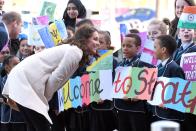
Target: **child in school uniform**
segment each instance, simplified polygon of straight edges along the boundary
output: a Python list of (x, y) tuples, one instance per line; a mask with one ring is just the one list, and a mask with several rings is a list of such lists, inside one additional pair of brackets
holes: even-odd
[(19, 44), (19, 49), (16, 55), (21, 61), (27, 57), (33, 54), (33, 46), (32, 45), (28, 45), (28, 40), (27, 35), (23, 34), (20, 38), (19, 40), (20, 46)]
[[(185, 75), (182, 69), (176, 62), (172, 60), (172, 55), (175, 50), (176, 50), (177, 46), (175, 39), (171, 36), (167, 35), (162, 35), (158, 37), (154, 41), (155, 55), (156, 58), (161, 60), (161, 62), (158, 66), (158, 77), (167, 77), (169, 78), (176, 77), (184, 79), (185, 77)], [(183, 131), (184, 130), (182, 124), (182, 123), (184, 120), (184, 113), (182, 113), (178, 111), (166, 108), (162, 108), (157, 106), (153, 106), (153, 116), (152, 121), (167, 120), (175, 121), (179, 123), (181, 126), (181, 131)]]
[(174, 52), (173, 56), (173, 60), (179, 65), (180, 65), (180, 62), (182, 54), (190, 53), (192, 52), (196, 52), (196, 44), (195, 46), (193, 39), (194, 41), (194, 29), (180, 28), (179, 31), (179, 36), (181, 40), (181, 44), (182, 43), (180, 47), (181, 48), (179, 48)]
[[(115, 113), (113, 102), (109, 100), (103, 100), (105, 101), (100, 100), (100, 102), (94, 102), (90, 104), (90, 110), (91, 108), (90, 117), (90, 131), (112, 131), (115, 129), (117, 129), (117, 122), (116, 111)], [(111, 40), (110, 33), (107, 31), (99, 31), (99, 41), (100, 45), (99, 46), (99, 50), (107, 50), (114, 49), (111, 45)], [(117, 66), (117, 62), (114, 58), (113, 61), (113, 69)], [(114, 70), (113, 71), (114, 73)]]
[[(158, 36), (162, 35), (166, 35), (167, 33), (167, 25), (162, 21), (155, 19), (153, 20), (152, 20), (149, 24), (147, 28), (147, 40), (151, 45), (152, 50), (154, 45), (154, 41)], [(159, 64), (160, 63), (159, 59), (155, 65)], [(145, 62), (147, 62), (146, 60)], [(150, 109), (150, 106), (149, 107)]]
[[(66, 119), (69, 119), (67, 123), (67, 120), (66, 121), (66, 131), (90, 131), (89, 119), (89, 115), (91, 110), (89, 109), (89, 105), (82, 105), (82, 107), (80, 106), (74, 109), (75, 108), (71, 108), (67, 110), (64, 114)], [(92, 44), (88, 47), (93, 51), (90, 52), (94, 55), (89, 55), (89, 62), (80, 66), (72, 76), (71, 78), (75, 78), (77, 76), (81, 76), (89, 73), (86, 69), (98, 56), (97, 51), (99, 44), (99, 38), (98, 31), (96, 28), (89, 26), (82, 26), (83, 30), (81, 31), (85, 38), (86, 39), (87, 39), (89, 43), (91, 43)], [(76, 35), (73, 37), (80, 38), (81, 36), (74, 34)], [(89, 30), (86, 32), (87, 28)]]
[[(142, 100), (128, 99), (124, 98), (126, 99), (115, 99), (114, 101), (114, 105), (117, 110), (118, 114), (118, 125), (119, 131), (147, 131), (149, 130), (148, 123), (146, 105), (146, 101)], [(124, 67), (128, 66), (139, 67), (150, 67), (148, 68), (154, 67), (154, 66), (144, 62), (140, 61), (138, 55), (137, 55), (140, 49), (141, 43), (141, 38), (136, 34), (127, 34), (124, 39), (122, 43), (123, 59), (119, 64), (119, 66), (124, 66)]]
[(147, 28), (147, 33), (148, 39), (152, 40), (153, 42), (158, 36), (162, 35), (166, 35), (167, 33), (167, 27), (165, 23), (159, 20), (155, 20), (157, 19), (153, 20), (149, 23), (149, 24)]
[[(192, 52), (196, 52), (196, 46), (194, 40), (195, 37), (196, 39), (195, 33), (196, 35), (196, 30), (192, 29), (190, 29), (180, 28), (179, 31), (179, 35), (182, 43), (181, 47), (177, 50), (176, 51), (173, 56), (175, 62), (176, 61), (179, 65), (180, 63), (182, 54), (190, 53)], [(195, 125), (196, 120), (196, 116), (190, 113), (185, 113), (185, 119), (183, 123), (183, 125), (186, 131), (195, 131), (196, 127), (196, 123)]]
[[(17, 111), (14, 110), (4, 103), (3, 103), (1, 108), (0, 109), (2, 115), (1, 120), (1, 131), (27, 131), (26, 125), (23, 118), (21, 113)], [(6, 56), (3, 62), (3, 68), (1, 72), (1, 79), (0, 84), (1, 92), (2, 92), (4, 85), (7, 79), (9, 73), (15, 65), (17, 65), (20, 61), (18, 57), (10, 55), (9, 55), (7, 56)]]
[(108, 31), (99, 31), (99, 42), (100, 44), (98, 49), (101, 50), (114, 50), (114, 47), (111, 46), (111, 39), (110, 32)]
[[(150, 43), (150, 41), (151, 41), (153, 45), (152, 46), (153, 48), (154, 44), (154, 40), (161, 35), (166, 35), (167, 33), (167, 25), (162, 21), (155, 19), (151, 21), (150, 22), (147, 28), (147, 37)], [(147, 107), (149, 119), (148, 117), (149, 120), (147, 121), (152, 121), (153, 115), (153, 113), (152, 113), (154, 109), (155, 108), (151, 105), (147, 103)], [(157, 64), (161, 63), (160, 62), (160, 60), (158, 60)], [(148, 125), (149, 127), (151, 126), (149, 125)]]

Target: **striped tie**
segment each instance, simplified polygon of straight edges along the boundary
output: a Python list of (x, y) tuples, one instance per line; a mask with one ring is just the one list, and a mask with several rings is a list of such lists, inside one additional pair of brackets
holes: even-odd
[(162, 76), (164, 72), (164, 68), (162, 64), (160, 64), (156, 67), (158, 67), (158, 76)]
[(176, 54), (176, 58), (175, 56), (174, 60), (178, 60), (181, 56), (183, 53), (183, 47), (181, 46), (178, 50)]

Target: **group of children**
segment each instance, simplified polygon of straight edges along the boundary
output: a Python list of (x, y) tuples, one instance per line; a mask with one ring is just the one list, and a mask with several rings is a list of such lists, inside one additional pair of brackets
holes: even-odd
[[(168, 120), (175, 121), (179, 123), (182, 131), (194, 131), (196, 128), (195, 124), (196, 116), (188, 113), (183, 113), (170, 109), (150, 105), (147, 101), (127, 98), (119, 99), (115, 99), (112, 101), (106, 100), (96, 103), (95, 101), (88, 106), (79, 107), (75, 109), (72, 108), (58, 114), (57, 112), (58, 108), (58, 99), (56, 102), (56, 94), (51, 101), (51, 103), (54, 101), (54, 105), (51, 104), (49, 113), (53, 122), (52, 131), (64, 131), (66, 127), (66, 131), (112, 131), (116, 129), (120, 131), (150, 131), (150, 123), (161, 120)], [(185, 75), (181, 67), (179, 66), (182, 54), (194, 52), (196, 51), (196, 46), (194, 42), (194, 33), (196, 34), (193, 29), (180, 28), (179, 31), (169, 30), (170, 35), (167, 35), (168, 30), (166, 24), (158, 20), (154, 20), (149, 23), (147, 31), (148, 33), (148, 39), (153, 41), (154, 51), (154, 56), (161, 61), (159, 65), (151, 65), (140, 60), (141, 39), (138, 34), (139, 31), (135, 30), (132, 31), (125, 36), (122, 42), (122, 51), (123, 59), (119, 61), (114, 57), (113, 69), (117, 68), (119, 66), (128, 67), (126, 66), (139, 67), (158, 68), (158, 77), (177, 77), (185, 79)], [(33, 54), (39, 52), (45, 48), (44, 46), (34, 46), (28, 45), (28, 41), (26, 36), (21, 36), (20, 39), (19, 49), (16, 56), (7, 56), (10, 52), (9, 48), (3, 49), (0, 53), (0, 61), (2, 64), (2, 68), (0, 80), (1, 90), (2, 91), (3, 86), (11, 69), (20, 61)], [(1, 110), (1, 121), (1, 129), (4, 131), (16, 130), (25, 131), (26, 129), (23, 119), (20, 118), (20, 114), (9, 107), (5, 105), (2, 105)], [(74, 36), (74, 29), (80, 28), (82, 21), (76, 24), (76, 21), (66, 21), (71, 10), (74, 10), (75, 14), (80, 15), (82, 19), (84, 14), (85, 17), (85, 11), (79, 10), (77, 5), (75, 9), (73, 4), (71, 4), (64, 14), (65, 26), (66, 24), (69, 37), (70, 38)], [(92, 41), (97, 42), (97, 50), (106, 49), (114, 49), (111, 46), (111, 40), (110, 33), (106, 31), (99, 31), (99, 37), (95, 37)], [(86, 68), (89, 65), (85, 65), (77, 70), (73, 77), (87, 73)], [(175, 25), (179, 18), (177, 14), (171, 26)], [(93, 26), (92, 22), (89, 23), (89, 19), (84, 26)], [(175, 5), (180, 5), (182, 0), (176, 0)], [(78, 0), (69, 0), (68, 5), (73, 2), (73, 3)], [(113, 79), (115, 76), (115, 72), (113, 71)], [(93, 62), (96, 58), (92, 58)]]
[[(179, 66), (182, 54), (194, 52), (196, 51), (194, 41), (193, 42), (194, 34), (194, 29), (190, 29), (180, 28), (179, 33), (181, 44), (177, 49), (177, 43), (175, 39), (170, 35), (166, 35), (167, 31), (166, 25), (162, 21), (154, 20), (149, 24), (148, 29), (148, 38), (154, 41), (154, 55), (157, 59), (161, 60), (161, 64), (157, 65), (158, 71), (158, 77), (162, 77), (161, 76), (170, 78), (175, 77), (185, 79), (185, 75), (182, 68)], [(149, 130), (149, 123), (160, 120), (170, 120), (175, 121), (179, 123), (181, 127), (181, 131), (189, 130), (193, 131), (196, 129), (194, 126), (193, 121), (195, 121), (195, 116), (191, 114), (182, 113), (171, 109), (162, 108), (157, 106), (153, 106), (140, 100), (135, 101), (131, 99), (129, 100), (120, 100), (118, 105), (116, 101), (114, 102), (118, 111), (118, 119), (119, 123), (118, 126), (120, 131), (127, 131), (131, 129), (135, 131), (145, 130), (144, 129)], [(136, 37), (132, 34), (128, 34), (130, 35), (126, 35), (122, 43), (122, 50), (124, 58), (123, 61), (118, 64), (121, 66), (134, 66), (135, 62), (139, 61), (139, 55), (140, 43)], [(142, 64), (144, 67), (150, 67), (147, 65)], [(124, 114), (120, 112), (123, 110)], [(140, 67), (139, 65), (136, 67)]]
[[(19, 46), (18, 50), (15, 55), (13, 52), (12, 53), (8, 47), (2, 49), (2, 50), (0, 53), (1, 70), (0, 77), (0, 87), (1, 87), (0, 91), (2, 92), (4, 85), (7, 79), (7, 77), (9, 73), (19, 62), (32, 55), (39, 52), (45, 48), (44, 46), (33, 46), (29, 44), (28, 45), (28, 40), (27, 35), (23, 34), (20, 34), (16, 44), (20, 44), (17, 46)], [(0, 112), (1, 114), (1, 120), (0, 118), (1, 124), (1, 130), (6, 131), (13, 131), (15, 130), (26, 131), (26, 126), (23, 119), (22, 115), (19, 112), (12, 109), (7, 105), (5, 104), (1, 104)]]
[[(112, 101), (105, 100), (98, 103), (91, 103), (89, 106), (79, 107), (76, 109), (69, 109), (60, 114), (57, 118), (55, 112), (53, 116), (54, 124), (55, 125), (53, 130), (64, 130), (65, 127), (67, 131), (80, 131), (85, 130), (94, 131), (98, 130), (107, 131), (112, 131), (117, 128), (120, 131), (127, 131), (131, 130), (136, 131), (150, 131), (150, 124), (155, 121), (162, 120), (171, 120), (180, 123), (181, 127), (181, 131), (186, 130), (194, 130), (194, 122), (196, 119), (195, 115), (182, 113), (171, 109), (162, 108), (157, 106), (153, 106), (147, 103), (147, 101), (127, 98), (122, 99), (115, 99)], [(119, 62), (114, 59), (114, 69), (120, 66), (144, 67), (153, 68), (157, 66), (158, 70), (158, 77), (162, 76), (171, 78), (172, 77), (178, 77), (184, 79), (186, 78), (182, 69), (179, 65), (182, 54), (196, 51), (196, 47), (193, 40), (194, 38), (194, 29), (179, 29), (179, 35), (181, 40), (181, 44), (178, 48), (178, 46), (175, 39), (171, 36), (167, 34), (167, 28), (165, 24), (161, 21), (157, 20), (153, 20), (148, 27), (148, 39), (152, 40), (154, 45), (154, 56), (162, 62), (158, 65), (152, 65), (144, 62), (140, 60), (140, 56), (141, 40), (140, 36), (136, 33), (130, 33), (125, 36), (122, 42), (122, 50), (123, 60)], [(27, 37), (22, 36), (20, 40), (20, 47), (16, 57), (13, 56), (5, 57), (3, 64), (3, 68), (5, 73), (2, 72), (2, 80), (1, 85), (6, 79), (7, 75), (11, 69), (19, 62), (18, 58), (21, 60), (32, 54), (33, 50), (38, 53), (40, 48), (42, 51), (43, 47), (34, 47), (27, 45)], [(110, 33), (106, 31), (99, 31), (99, 41), (97, 45), (97, 49), (114, 49), (111, 46), (111, 42)], [(76, 71), (75, 76), (80, 75), (86, 73), (86, 67), (89, 65), (84, 65), (84, 68), (81, 68)], [(8, 124), (11, 120), (5, 122), (1, 121), (4, 125)], [(6, 114), (4, 107), (0, 112)], [(61, 124), (58, 123), (59, 119), (61, 119)], [(1, 120), (2, 120), (6, 117), (2, 117)]]
[[(128, 130), (137, 131), (150, 131), (150, 123), (161, 120), (169, 120), (178, 122), (180, 125), (181, 131), (194, 131), (196, 128), (194, 122), (196, 118), (195, 116), (189, 113), (183, 113), (170, 109), (151, 105), (144, 100), (141, 100), (125, 98), (123, 99), (115, 99), (112, 101), (107, 100), (96, 103), (92, 103), (88, 106), (79, 107), (76, 109), (69, 109), (65, 111), (62, 114), (64, 118), (65, 126), (68, 131), (83, 131), (81, 130), (90, 131), (96, 131), (100, 130), (105, 131), (112, 131), (117, 128), (120, 131), (130, 131)], [(162, 77), (161, 76), (170, 78), (175, 77), (185, 79), (185, 75), (182, 68), (179, 65), (182, 54), (188, 53), (195, 52), (194, 35), (194, 29), (184, 29), (186, 28), (179, 29), (179, 36), (181, 41), (180, 45), (177, 43), (175, 38), (167, 34), (167, 26), (162, 21), (154, 20), (149, 23), (148, 29), (148, 39), (153, 40), (154, 52), (154, 56), (161, 61), (159, 65), (153, 65), (144, 62), (140, 60), (141, 37), (136, 32), (132, 33), (128, 33), (124, 38), (122, 42), (122, 51), (123, 59), (117, 62), (116, 58), (114, 58), (114, 69), (120, 66), (146, 67), (151, 68), (158, 68), (158, 77)], [(111, 49), (111, 43), (110, 34), (106, 31), (99, 31), (99, 42), (98, 49)], [(86, 65), (84, 68), (80, 68), (77, 75), (81, 75), (86, 72)]]
[[(87, 106), (79, 107), (76, 109), (71, 108), (58, 114), (58, 103), (57, 92), (50, 102), (50, 107), (49, 114), (53, 122), (51, 131), (64, 131), (66, 127), (66, 131), (112, 131), (116, 129), (120, 131), (150, 131), (150, 123), (161, 120), (168, 120), (175, 121), (179, 123), (182, 131), (192, 131), (196, 130), (195, 122), (196, 120), (196, 116), (189, 113), (183, 113), (170, 109), (150, 105), (147, 101), (127, 98), (119, 99), (115, 99), (112, 101), (106, 100), (98, 102), (99, 103), (94, 102)], [(159, 65), (151, 65), (140, 60), (141, 39), (138, 34), (140, 32), (134, 29), (123, 38), (122, 45), (122, 51), (120, 55), (123, 55), (123, 59), (117, 59), (114, 56), (113, 65), (113, 69), (117, 68), (119, 66), (128, 67), (126, 66), (139, 67), (158, 68), (158, 77), (164, 76), (169, 78), (174, 77), (185, 79), (185, 75), (181, 67), (179, 66), (182, 54), (194, 52), (196, 51), (196, 46), (194, 42), (196, 32), (192, 29), (184, 29), (186, 28), (177, 29), (177, 25), (184, 6), (193, 6), (195, 1), (189, 0), (175, 0), (175, 17), (170, 26), (169, 31), (166, 25), (162, 21), (156, 20), (151, 21), (147, 29), (148, 35), (148, 39), (153, 41), (154, 51), (154, 56), (161, 61)], [(35, 46), (29, 45), (27, 36), (23, 35), (18, 39), (19, 44), (17, 52), (13, 53), (12, 48), (4, 48), (0, 53), (0, 64), (1, 68), (0, 81), (0, 86), (2, 90), (8, 75), (12, 68), (24, 59), (33, 54), (41, 51), (46, 47), (42, 46)], [(74, 31), (83, 26), (93, 26), (93, 23), (87, 19), (77, 23), (76, 20), (79, 18), (85, 18), (86, 14), (86, 10), (80, 0), (69, 0), (65, 11), (62, 17), (67, 28), (68, 38), (74, 37)], [(1, 104), (1, 130), (6, 131), (18, 130), (19, 131), (26, 131), (26, 126), (23, 119), (19, 113), (20, 112), (15, 111), (5, 104)], [(111, 40), (110, 33), (106, 31), (99, 31), (99, 37), (94, 37), (93, 41), (97, 43), (97, 49), (114, 49), (111, 45)], [(77, 70), (73, 77), (87, 73), (86, 68), (89, 65), (85, 65)], [(113, 79), (115, 76), (115, 72), (113, 71)], [(168, 31), (170, 35), (166, 35)], [(92, 58), (93, 62), (96, 58)]]
[[(181, 41), (180, 45), (177, 44), (176, 39), (169, 35), (166, 35), (167, 29), (163, 22), (155, 20), (150, 23), (148, 29), (148, 33), (149, 39), (150, 39), (154, 41), (154, 47), (155, 51), (154, 54), (157, 59), (161, 60), (161, 64), (157, 65), (158, 71), (158, 77), (162, 77), (161, 76), (170, 78), (172, 77), (176, 77), (180, 78), (185, 79), (185, 75), (181, 67), (179, 66), (182, 54), (194, 52), (196, 51), (195, 44), (193, 40), (194, 38), (194, 29), (190, 29), (182, 28), (179, 29), (179, 33), (178, 35)], [(147, 107), (148, 112), (152, 115), (150, 115), (150, 121), (148, 118), (148, 121), (155, 122), (153, 121), (164, 120), (171, 120), (180, 123), (181, 129), (181, 131), (186, 130), (195, 130), (195, 125), (194, 127), (193, 121), (195, 121), (195, 116), (191, 114), (182, 113), (171, 109), (167, 109), (156, 106), (152, 106), (148, 104)]]

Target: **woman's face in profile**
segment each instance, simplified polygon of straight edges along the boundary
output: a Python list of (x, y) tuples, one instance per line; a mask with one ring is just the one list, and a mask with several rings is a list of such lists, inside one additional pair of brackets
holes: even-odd
[(99, 35), (97, 31), (95, 31), (90, 38), (89, 38), (87, 42), (87, 46), (90, 51), (91, 52), (96, 53), (98, 48), (99, 48), (100, 43), (99, 42)]
[(67, 6), (67, 13), (70, 18), (73, 19), (77, 18), (79, 14), (78, 10), (75, 4), (71, 3), (70, 2)]

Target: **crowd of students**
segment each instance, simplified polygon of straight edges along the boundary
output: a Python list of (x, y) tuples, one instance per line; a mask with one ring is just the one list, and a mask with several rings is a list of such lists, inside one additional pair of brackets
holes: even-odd
[[(6, 39), (1, 39), (1, 43), (0, 59), (1, 65), (0, 82), (1, 92), (10, 86), (16, 86), (14, 90), (21, 96), (25, 93), (24, 97), (16, 97), (11, 99), (7, 99), (1, 94), (1, 115), (1, 131), (12, 131), (16, 130), (25, 131), (41, 131), (45, 130), (58, 131), (89, 131), (112, 131), (116, 129), (119, 131), (150, 131), (150, 123), (161, 120), (169, 120), (177, 122), (180, 124), (181, 131), (196, 131), (196, 116), (189, 113), (184, 113), (174, 110), (151, 105), (145, 100), (141, 100), (128, 98), (99, 101), (98, 103), (94, 102), (89, 105), (85, 105), (77, 108), (71, 108), (62, 112), (58, 113), (58, 98), (56, 92), (69, 77), (72, 78), (88, 73), (85, 68), (99, 57), (97, 50), (102, 50), (115, 49), (111, 45), (111, 39), (110, 32), (103, 30), (97, 30), (90, 19), (84, 19), (78, 22), (77, 18), (86, 18), (86, 10), (82, 3), (78, 0), (69, 0), (62, 18), (67, 28), (68, 38), (57, 46), (46, 50), (44, 46), (33, 46), (28, 43), (28, 37), (25, 35), (19, 35), (22, 24), (22, 20), (19, 13), (13, 12), (8, 12), (3, 15), (0, 25), (0, 36)], [(132, 29), (124, 38), (122, 42), (122, 47), (121, 54), (124, 59), (119, 59), (114, 56), (113, 63), (113, 79), (115, 76), (115, 69), (120, 66), (127, 67), (127, 66), (138, 67), (158, 68), (158, 77), (166, 77), (170, 78), (175, 77), (185, 79), (185, 75), (180, 65), (181, 56), (186, 53), (196, 52), (195, 36), (196, 32), (194, 29), (180, 28), (176, 27), (184, 6), (196, 6), (193, 0), (175, 0), (175, 18), (171, 22), (168, 29), (166, 23), (157, 19), (150, 22), (147, 29), (148, 39), (154, 42), (154, 56), (160, 60), (160, 64), (154, 65), (141, 61), (140, 57), (141, 40), (138, 29)], [(32, 96), (26, 92), (28, 85)], [(32, 99), (32, 97), (35, 91), (39, 95)], [(12, 69), (15, 71), (8, 77)], [(31, 83), (24, 87), (23, 83)], [(19, 112), (14, 110), (13, 108), (21, 110)], [(48, 107), (49, 108), (48, 115), (46, 112)], [(47, 105), (43, 107), (42, 102)], [(67, 68), (62, 68), (64, 64)], [(35, 83), (36, 80), (41, 82)], [(5, 46), (7, 42), (9, 46)], [(5, 95), (8, 90), (3, 93)], [(4, 27), (3, 32), (1, 27)], [(17, 79), (17, 84), (14, 83)], [(52, 121), (52, 125), (49, 121)], [(13, 19), (8, 18), (13, 17)], [(8, 82), (6, 83), (7, 78)]]

